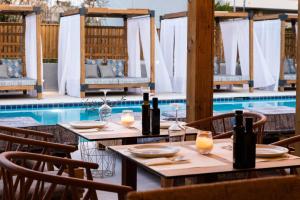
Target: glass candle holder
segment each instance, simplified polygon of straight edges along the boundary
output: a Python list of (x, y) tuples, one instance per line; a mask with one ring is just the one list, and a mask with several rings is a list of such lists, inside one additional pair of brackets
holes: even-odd
[(135, 120), (134, 115), (132, 110), (123, 110), (121, 117), (121, 124), (126, 127), (131, 127), (135, 122)]
[(196, 140), (196, 147), (198, 151), (202, 154), (208, 154), (212, 151), (213, 147), (213, 142), (212, 133), (208, 131), (199, 131)]

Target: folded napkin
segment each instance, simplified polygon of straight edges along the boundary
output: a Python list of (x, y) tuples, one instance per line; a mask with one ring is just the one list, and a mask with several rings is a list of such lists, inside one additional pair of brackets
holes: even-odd
[(175, 164), (182, 164), (187, 163), (190, 161), (185, 159), (176, 160), (176, 157), (175, 159), (169, 158), (151, 158), (153, 159), (148, 159), (143, 161), (142, 163), (145, 165), (150, 166), (166, 165)]

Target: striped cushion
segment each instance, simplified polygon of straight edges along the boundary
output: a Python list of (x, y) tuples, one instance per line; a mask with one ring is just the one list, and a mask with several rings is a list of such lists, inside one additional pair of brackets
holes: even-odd
[(284, 76), (284, 80), (296, 80), (296, 74), (285, 74)]
[(122, 78), (119, 78), (119, 84), (128, 84), (143, 83), (149, 83), (150, 81), (150, 79), (149, 78), (133, 77), (126, 77)]
[(228, 81), (242, 81), (249, 80), (249, 77), (237, 75), (214, 75), (214, 80), (215, 82)]
[(89, 78), (85, 80), (85, 84), (101, 84), (99, 85), (104, 84), (118, 84), (119, 82), (117, 78)]
[(3, 79), (0, 79), (0, 86), (32, 86), (36, 85), (37, 81), (33, 79), (27, 78), (8, 78)]

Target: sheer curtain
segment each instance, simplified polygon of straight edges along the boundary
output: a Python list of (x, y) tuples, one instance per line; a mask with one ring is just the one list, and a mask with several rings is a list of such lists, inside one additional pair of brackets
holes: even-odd
[(187, 21), (187, 17), (183, 17), (185, 18), (181, 18), (175, 19), (175, 33), (174, 64), (174, 73), (173, 88), (173, 92), (182, 93), (186, 94), (187, 80)]
[(161, 29), (160, 42), (162, 49), (163, 54), (168, 71), (172, 85), (172, 91), (179, 93), (186, 93), (186, 85), (187, 79), (186, 81), (187, 71), (187, 17), (181, 17), (183, 18), (169, 19), (162, 20)]
[(128, 19), (127, 23), (128, 29), (127, 27), (128, 32), (127, 37), (128, 57), (128, 76), (131, 77), (141, 77), (141, 63), (140, 56), (141, 58), (140, 49), (139, 29), (139, 25), (137, 20), (129, 19)]
[(68, 95), (76, 97), (80, 97), (80, 15), (74, 15), (72, 16), (62, 17), (60, 21), (59, 39), (58, 60), (58, 76), (59, 94), (64, 95), (66, 91)]
[(237, 54), (238, 40), (238, 32), (236, 23), (238, 22), (232, 20), (228, 21), (220, 22), (221, 31), (222, 35), (223, 42), (224, 52), (226, 67), (226, 74), (229, 75), (235, 75), (236, 71)]
[[(141, 77), (140, 52), (140, 44), (141, 42), (143, 54), (146, 66), (147, 75), (150, 79), (150, 72), (151, 74), (150, 65), (150, 49), (151, 45), (150, 40), (150, 19), (149, 15), (144, 17), (140, 17), (134, 18), (128, 20), (128, 25), (131, 27), (128, 27), (128, 44), (129, 66), (128, 70), (134, 72), (133, 75), (137, 75), (134, 77)], [(163, 92), (172, 92), (171, 82), (169, 78), (168, 72), (164, 61), (159, 43), (157, 32), (156, 31), (155, 38), (155, 45), (156, 43), (155, 52), (155, 88), (158, 93)]]
[(246, 20), (239, 19), (235, 20), (225, 21), (220, 23), (224, 49), (226, 68), (226, 74), (231, 75), (236, 75), (237, 52), (239, 52), (239, 56), (241, 67), (242, 75), (246, 77), (250, 76), (249, 75), (249, 20)]
[(25, 40), (25, 51), (26, 65), (26, 69), (27, 77), (30, 78), (37, 80), (37, 49), (36, 30), (36, 16), (35, 14), (31, 14), (26, 16), (26, 21)]
[(254, 82), (254, 86), (272, 90), (278, 90), (278, 86), (280, 71), (280, 42), (281, 38), (280, 34), (281, 30), (281, 20), (267, 20), (265, 21), (258, 21), (254, 23), (254, 75), (255, 79)]

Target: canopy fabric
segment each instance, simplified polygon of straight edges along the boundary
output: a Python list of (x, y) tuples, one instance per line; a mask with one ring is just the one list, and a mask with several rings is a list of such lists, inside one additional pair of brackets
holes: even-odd
[(254, 22), (254, 88), (261, 88), (271, 90), (278, 90), (278, 85), (280, 73), (280, 63), (281, 33), (281, 20), (268, 20), (264, 21), (260, 21)]
[(223, 42), (224, 52), (226, 67), (226, 75), (236, 75), (237, 54), (239, 51), (239, 56), (242, 74), (244, 76), (249, 76), (249, 20), (243, 20), (240, 19), (236, 20), (231, 20), (220, 22), (221, 31)]
[(80, 37), (81, 39), (80, 30), (80, 15), (74, 15), (72, 16), (62, 17), (60, 20), (59, 38), (58, 51), (58, 78), (59, 94), (63, 95), (67, 92), (68, 95), (76, 97), (80, 97), (80, 54)]
[[(142, 46), (143, 55), (145, 62), (147, 73), (147, 77), (150, 78), (151, 72), (151, 61), (150, 52), (151, 48), (150, 23), (150, 19), (149, 15), (144, 17), (140, 17), (128, 19), (128, 32), (127, 36), (128, 48), (128, 75), (135, 77), (141, 77), (141, 57), (140, 50)], [(155, 88), (156, 92), (171, 92), (172, 90), (171, 82), (169, 78), (167, 69), (162, 55), (161, 50), (159, 43), (157, 32), (156, 31), (155, 38), (155, 82)]]
[(162, 20), (161, 25), (161, 29), (160, 36), (161, 38), (160, 43), (162, 50), (167, 66), (169, 76), (172, 83), (172, 91), (179, 93), (186, 93), (187, 71), (187, 17), (181, 17), (183, 18), (168, 19)]
[[(36, 21), (37, 17), (36, 14), (31, 14), (26, 16), (25, 20), (26, 25), (25, 36), (25, 48), (26, 68), (26, 74), (28, 78), (31, 78), (37, 80), (38, 76), (37, 71), (37, 44)], [(43, 68), (42, 61), (43, 60), (41, 57), (41, 72)], [(40, 51), (42, 51), (42, 46), (40, 46)]]

